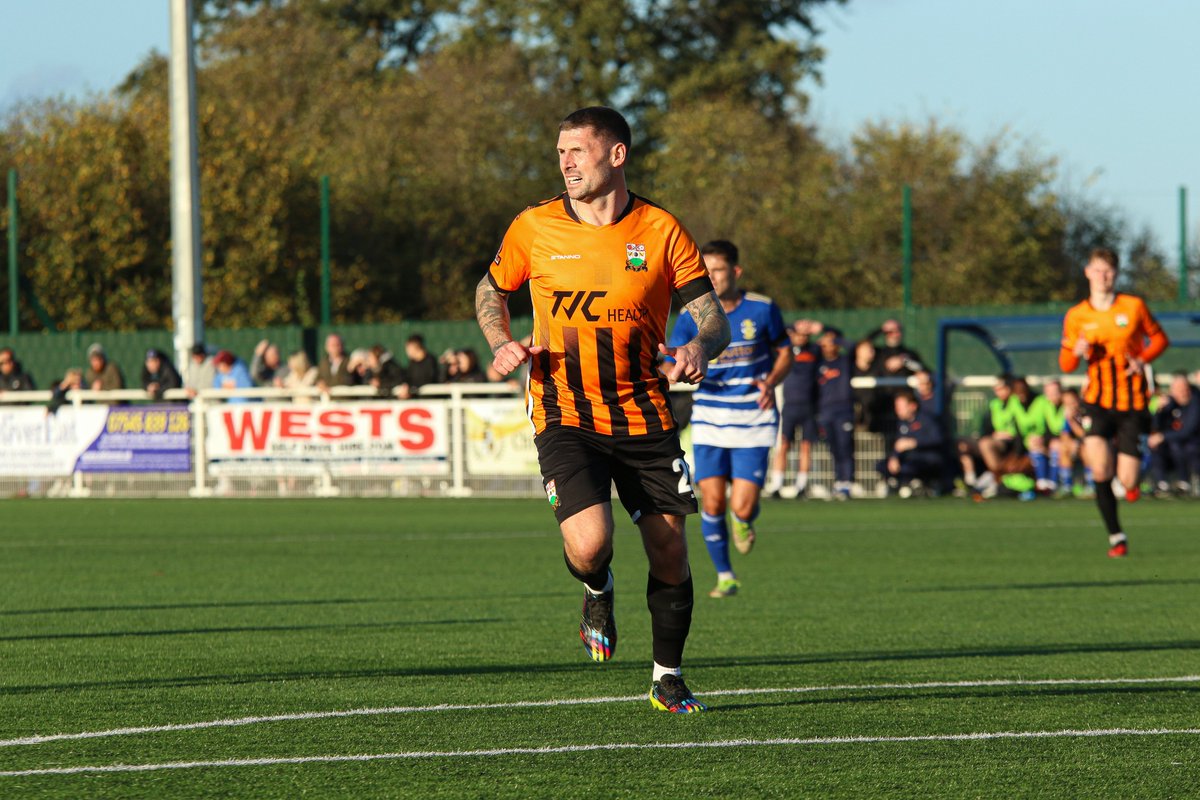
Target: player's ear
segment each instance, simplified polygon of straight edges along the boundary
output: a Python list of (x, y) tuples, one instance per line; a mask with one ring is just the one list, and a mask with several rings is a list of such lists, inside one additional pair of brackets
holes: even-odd
[(610, 162), (613, 167), (622, 167), (628, 156), (628, 149), (624, 143), (620, 142), (615, 142), (610, 149)]
[(741, 265), (734, 265), (733, 272), (735, 279), (740, 281), (744, 271)]

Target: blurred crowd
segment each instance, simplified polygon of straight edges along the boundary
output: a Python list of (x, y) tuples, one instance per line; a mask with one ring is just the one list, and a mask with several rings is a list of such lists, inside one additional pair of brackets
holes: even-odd
[[(131, 382), (101, 344), (93, 343), (86, 351), (87, 368), (72, 368), (48, 385), (55, 398), (51, 405), (60, 405), (65, 394), (72, 389), (110, 390), (141, 387), (157, 399), (171, 389), (184, 389), (191, 397), (204, 388), (230, 389), (264, 387), (291, 389), (314, 387), (322, 391), (341, 386), (371, 386), (381, 396), (405, 399), (415, 396), (421, 387), (429, 384), (503, 382), (506, 389), (517, 389), (518, 384), (481, 367), (477, 353), (472, 347), (449, 349), (436, 358), (427, 348), (423, 335), (415, 334), (406, 339), (403, 358), (397, 357), (383, 344), (348, 351), (341, 335), (327, 335), (321, 356), (315, 365), (303, 349), (285, 355), (278, 344), (264, 339), (257, 344), (248, 362), (233, 351), (195, 344), (181, 373), (176, 367), (169, 351), (151, 347), (144, 355), (138, 382)], [(40, 388), (11, 347), (0, 347), (0, 393), (34, 391)]]

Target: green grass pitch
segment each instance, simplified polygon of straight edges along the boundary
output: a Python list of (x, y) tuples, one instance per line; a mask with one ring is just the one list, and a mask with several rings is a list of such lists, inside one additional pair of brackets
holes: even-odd
[[(1097, 511), (1087, 502), (854, 501), (845, 503), (775, 501), (764, 505), (755, 552), (734, 559), (745, 589), (735, 599), (708, 599), (714, 576), (694, 517), (688, 524), (698, 603), (684, 667), (690, 686), (712, 709), (696, 716), (655, 713), (648, 703), (650, 644), (645, 558), (629, 521), (619, 521), (614, 564), (620, 643), (614, 662), (589, 662), (576, 635), (581, 591), (565, 570), (553, 517), (544, 502), (475, 500), (199, 501), (9, 501), (0, 524), (0, 797), (476, 797), (480, 798), (1105, 797), (1196, 796), (1200, 776), (1200, 528), (1196, 503), (1146, 500), (1120, 508), (1132, 542), (1129, 559), (1111, 561)], [(141, 770), (45, 772), (133, 764)]]

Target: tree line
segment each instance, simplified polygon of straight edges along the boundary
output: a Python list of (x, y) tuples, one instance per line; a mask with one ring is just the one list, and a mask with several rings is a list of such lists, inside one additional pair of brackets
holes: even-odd
[[(1150, 297), (1174, 297), (1175, 280), (1148, 231), (1130, 233), (1118, 212), (1061, 192), (1056, 161), (1006, 131), (979, 143), (939, 121), (868, 123), (843, 142), (825, 141), (807, 118), (807, 89), (817, 81), (823, 55), (813, 11), (836, 0), (490, 0), (207, 0), (198, 10), (198, 96), (204, 300), (210, 326), (314, 325), (319, 307), (319, 177), (329, 175), (332, 189), (333, 316), (339, 323), (466, 318), (472, 314), (472, 290), (513, 216), (528, 204), (562, 191), (554, 150), (558, 120), (573, 108), (602, 102), (626, 111), (636, 129), (631, 188), (676, 213), (697, 239), (732, 238), (744, 252), (748, 284), (793, 309), (896, 306), (900, 299), (901, 187), (913, 187), (915, 303), (927, 305), (1074, 300), (1080, 293), (1079, 262), (1094, 243), (1124, 248), (1134, 256), (1124, 278)], [(137, 329), (169, 326), (171, 310), (168, 88), (166, 56), (153, 53), (113, 92), (76, 101), (51, 100), (18, 106), (0, 119), (0, 160), (20, 173), (21, 273), (62, 329)], [(38, 328), (37, 318), (26, 308), (22, 327)]]

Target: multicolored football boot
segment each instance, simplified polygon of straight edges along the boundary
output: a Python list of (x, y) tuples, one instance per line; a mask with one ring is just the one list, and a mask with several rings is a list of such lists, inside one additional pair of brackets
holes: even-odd
[(742, 521), (731, 515), (731, 523), (730, 528), (733, 535), (733, 542), (738, 552), (744, 555), (750, 553), (755, 543), (756, 535), (752, 523)]
[(731, 579), (721, 579), (715, 588), (709, 591), (709, 598), (725, 598), (735, 596), (741, 587), (740, 580), (729, 578)]
[(585, 589), (579, 634), (586, 652), (591, 659), (597, 662), (604, 662), (612, 658), (617, 644), (617, 631), (613, 612), (614, 606), (614, 594), (612, 590), (596, 595)]
[(661, 680), (653, 682), (649, 695), (652, 706), (656, 709), (673, 713), (698, 713), (707, 710), (707, 706), (695, 698), (681, 677), (669, 674), (663, 676)]

